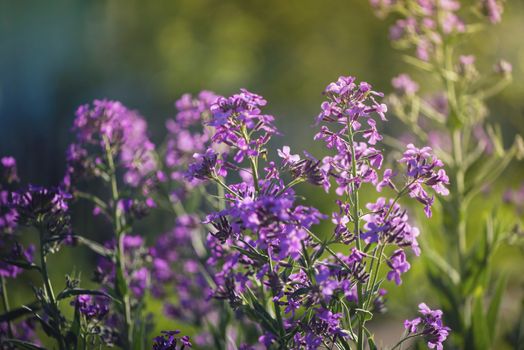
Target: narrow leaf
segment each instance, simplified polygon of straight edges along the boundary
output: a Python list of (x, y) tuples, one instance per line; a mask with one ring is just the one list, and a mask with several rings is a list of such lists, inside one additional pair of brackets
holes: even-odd
[(487, 313), (487, 324), (490, 331), (490, 336), (492, 345), (495, 337), (497, 325), (497, 321), (500, 307), (502, 300), (503, 295), (506, 288), (507, 281), (507, 277), (505, 276), (499, 279), (496, 286), (495, 292), (490, 303)]

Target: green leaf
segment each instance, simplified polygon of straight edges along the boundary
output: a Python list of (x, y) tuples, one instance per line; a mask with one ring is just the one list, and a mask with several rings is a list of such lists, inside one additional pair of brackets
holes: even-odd
[(366, 333), (368, 338), (368, 342), (369, 348), (371, 350), (378, 350), (378, 348), (375, 343), (374, 340), (373, 334), (366, 328), (364, 328), (364, 329)]
[(21, 260), (13, 260), (1, 258), (0, 261), (1, 261), (7, 264), (12, 265), (28, 270), (36, 270), (40, 271), (40, 267), (37, 265), (36, 264)]
[(255, 260), (265, 263), (268, 261), (268, 257), (265, 255), (259, 253), (252, 250), (248, 250), (235, 245), (232, 246), (241, 253)]
[(128, 290), (125, 278), (121, 269), (117, 267), (116, 270), (116, 277), (115, 286), (117, 295), (123, 297), (127, 295)]
[(67, 344), (75, 350), (79, 349), (78, 348), (78, 341), (80, 338), (81, 327), (80, 320), (80, 313), (78, 308), (75, 308), (74, 317), (72, 324), (67, 334), (66, 339)]
[(372, 319), (373, 318), (373, 314), (369, 311), (364, 309), (358, 308), (357, 308), (354, 310), (358, 313), (360, 313), (364, 314), (365, 320), (368, 321)]
[(10, 311), (0, 315), (0, 323), (6, 322), (8, 321), (12, 321), (20, 317), (28, 314), (32, 314), (33, 312), (38, 310), (41, 308), (40, 303), (41, 302), (33, 302), (27, 305), (24, 305), (18, 308), (10, 310)]
[(110, 257), (114, 254), (113, 250), (109, 249), (98, 243), (82, 236), (78, 235), (74, 235), (74, 238), (77, 242), (82, 244), (101, 256)]
[(489, 329), (486, 317), (483, 310), (483, 300), (482, 296), (477, 296), (475, 298), (472, 316), (472, 326), (473, 338), (475, 349), (489, 349), (491, 341), (489, 335)]
[(497, 325), (497, 321), (500, 307), (502, 300), (503, 295), (506, 288), (507, 281), (507, 277), (505, 276), (499, 279), (496, 285), (495, 292), (491, 300), (487, 313), (487, 323), (490, 334), (491, 343), (493, 344), (495, 337)]
[(41, 347), (29, 342), (16, 339), (4, 339), (3, 342), (15, 345), (18, 345), (16, 346), (23, 349), (34, 350), (46, 350), (45, 348)]

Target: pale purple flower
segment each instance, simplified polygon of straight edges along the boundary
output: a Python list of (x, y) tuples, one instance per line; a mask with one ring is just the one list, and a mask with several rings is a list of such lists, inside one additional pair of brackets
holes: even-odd
[(278, 154), (279, 157), (283, 159), (283, 161), (282, 161), (284, 165), (298, 163), (296, 162), (300, 161), (300, 156), (296, 154), (294, 155), (289, 152), (291, 152), (289, 146), (283, 146), (283, 148), (277, 150)]
[(414, 81), (411, 78), (408, 74), (401, 74), (396, 77), (392, 79), (392, 86), (401, 94), (410, 95), (410, 96), (416, 93), (419, 89), (419, 85)]

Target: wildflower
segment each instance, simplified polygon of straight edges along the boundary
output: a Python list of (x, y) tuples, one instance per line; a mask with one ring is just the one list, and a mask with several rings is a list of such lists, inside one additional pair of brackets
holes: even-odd
[(82, 105), (77, 109), (73, 129), (76, 134), (76, 142), (69, 147), (68, 154), (68, 166), (63, 183), (66, 188), (73, 186), (81, 179), (92, 176), (100, 176), (100, 165), (110, 166), (107, 162), (108, 152), (117, 159), (113, 161), (123, 169), (123, 182), (133, 188), (140, 188), (143, 195), (147, 196), (154, 184), (157, 167), (157, 161), (154, 153), (155, 147), (147, 135), (147, 123), (137, 112), (129, 110), (121, 102), (105, 100), (96, 100), (90, 105)]
[(397, 249), (392, 255), (388, 261), (388, 264), (391, 269), (386, 276), (389, 281), (394, 280), (397, 285), (401, 285), (402, 281), (400, 276), (409, 270), (411, 266), (407, 260), (404, 251), (401, 249)]
[(11, 204), (12, 191), (14, 186), (18, 184), (19, 180), (17, 172), (16, 160), (12, 157), (2, 157), (0, 160), (0, 234), (5, 233), (13, 233), (17, 225), (16, 220), (17, 215), (16, 211)]
[(8, 322), (0, 322), (0, 344), (2, 345), (2, 349), (16, 349), (16, 346), (10, 346), (9, 342), (4, 342), (4, 340), (9, 339), (15, 339), (19, 341), (28, 342), (37, 346), (40, 346), (41, 343), (39, 337), (38, 337), (36, 328), (37, 322), (36, 318), (27, 318), (17, 322), (10, 322), (10, 328)]
[(399, 162), (407, 164), (407, 174), (409, 183), (408, 188), (409, 195), (425, 205), (425, 212), (427, 217), (431, 217), (431, 206), (433, 203), (433, 198), (426, 191), (423, 185), (431, 187), (437, 193), (445, 196), (449, 194), (449, 190), (445, 186), (449, 184), (449, 179), (443, 167), (443, 163), (433, 155), (431, 147), (424, 147), (420, 149), (416, 148), (413, 144), (408, 144), (407, 148)]
[(288, 146), (283, 146), (282, 150), (278, 149), (278, 155), (284, 160), (282, 161), (283, 165), (291, 164), (294, 164), (301, 160), (299, 155), (292, 155), (290, 152), (290, 147)]
[(57, 188), (47, 188), (31, 185), (24, 190), (19, 191), (13, 195), (13, 206), (17, 213), (17, 222), (19, 225), (32, 226), (45, 229), (47, 235), (62, 235), (70, 233), (70, 219), (68, 211), (68, 202), (73, 196)]
[(191, 248), (194, 235), (198, 234), (199, 222), (195, 216), (187, 215), (177, 217), (174, 227), (169, 231), (159, 236), (154, 245), (148, 250), (152, 261), (151, 274), (151, 285), (153, 297), (164, 298), (168, 291), (173, 290), (177, 298), (177, 302), (167, 302), (164, 308), (164, 313), (169, 317), (188, 323), (197, 324), (216, 311), (215, 304), (209, 298), (212, 292), (206, 278), (206, 274), (213, 275), (213, 269), (200, 262), (197, 253)]
[(443, 325), (442, 318), (442, 310), (432, 310), (424, 303), (419, 304), (419, 305), (419, 312), (422, 316), (411, 320), (407, 320), (404, 322), (404, 326), (408, 333), (414, 333), (421, 332), (430, 349), (443, 350), (443, 343), (447, 338), (451, 329)]
[(98, 296), (94, 297), (90, 295), (79, 295), (71, 303), (74, 307), (78, 309), (81, 314), (85, 316), (88, 321), (93, 319), (100, 320), (106, 316), (109, 311), (109, 307), (108, 298), (104, 296)]
[(400, 94), (411, 96), (415, 94), (419, 89), (419, 85), (411, 79), (409, 75), (405, 74), (401, 74), (392, 79), (392, 85), (397, 91)]
[(31, 243), (25, 250), (21, 244), (15, 241), (10, 248), (7, 244), (8, 239), (4, 238), (0, 244), (0, 249), (2, 249), (3, 259), (0, 260), (0, 276), (7, 278), (15, 278), (25, 270), (22, 267), (18, 266), (19, 263), (28, 264), (32, 263), (35, 251), (35, 246)]
[(177, 331), (161, 331), (161, 335), (154, 338), (153, 350), (182, 350), (187, 347), (191, 347), (192, 345), (188, 336), (179, 337), (180, 331), (176, 330)]
[(191, 179), (205, 180), (215, 176), (217, 172), (215, 171), (218, 161), (218, 156), (212, 149), (208, 149), (205, 154), (194, 154), (194, 162), (189, 165), (189, 169), (187, 175), (188, 178)]
[(365, 206), (371, 212), (363, 216), (363, 219), (366, 223), (361, 237), (368, 243), (379, 242), (394, 244), (400, 247), (409, 246), (417, 256), (421, 253), (417, 239), (420, 231), (415, 227), (410, 226), (407, 212), (402, 209), (398, 203), (394, 203), (392, 199), (387, 202), (385, 198), (381, 197), (374, 203), (369, 203)]
[[(144, 295), (146, 288), (148, 289), (149, 271), (143, 267), (148, 256), (148, 252), (144, 244), (143, 238), (138, 235), (130, 235), (128, 234), (123, 237), (123, 251), (126, 264), (126, 270), (124, 273), (131, 291), (134, 298), (140, 300)], [(99, 283), (105, 288), (115, 290), (116, 271), (115, 266), (113, 261), (105, 257), (100, 257), (95, 272), (95, 281)], [(105, 243), (105, 247), (109, 249), (115, 249), (116, 243), (114, 240)]]
[[(377, 102), (375, 97), (382, 97), (382, 93), (373, 91), (370, 84), (362, 82), (357, 86), (355, 78), (342, 76), (336, 82), (329, 84), (325, 91), (328, 101), (323, 103), (322, 110), (317, 119), (318, 122), (322, 121), (343, 126), (334, 132), (326, 126), (322, 126), (320, 132), (315, 135), (315, 139), (324, 140), (328, 148), (336, 148), (338, 152), (335, 156), (323, 158), (322, 169), (325, 174), (329, 174), (334, 179), (338, 186), (336, 192), (339, 196), (345, 193), (351, 193), (355, 188), (359, 188), (362, 183), (377, 181), (377, 171), (382, 165), (382, 154), (372, 146), (382, 139), (376, 127), (376, 121), (370, 116), (375, 112), (383, 121), (388, 107)], [(348, 131), (354, 133), (360, 131), (364, 118), (370, 128), (361, 132), (366, 142), (355, 142), (351, 146), (345, 137)], [(353, 157), (356, 161), (356, 177), (351, 172)]]
[[(177, 111), (176, 116), (166, 122), (166, 127), (168, 132), (165, 156), (165, 163), (168, 169), (170, 179), (178, 182), (184, 185), (183, 192), (187, 191), (197, 184), (186, 176), (186, 168), (193, 160), (194, 153), (204, 153), (208, 148), (213, 147), (211, 142), (212, 132), (211, 128), (203, 127), (210, 122), (211, 114), (210, 108), (219, 96), (210, 91), (203, 91), (194, 97), (189, 94), (184, 94), (175, 104)], [(223, 146), (220, 150), (216, 147), (213, 151), (223, 153), (227, 151)]]
[(503, 9), (502, 3), (500, 1), (494, 0), (481, 0), (481, 7), (483, 12), (487, 17), (489, 21), (493, 24), (499, 23), (501, 20)]

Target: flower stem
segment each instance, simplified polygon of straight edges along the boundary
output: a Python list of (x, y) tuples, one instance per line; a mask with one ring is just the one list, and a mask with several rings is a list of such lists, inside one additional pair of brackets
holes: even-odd
[(416, 333), (405, 337), (398, 342), (391, 350), (394, 350), (398, 348), (402, 345), (402, 343), (409, 339), (411, 339), (422, 335), (422, 333)]
[[(351, 195), (352, 213), (354, 228), (354, 232), (356, 239), (356, 246), (359, 251), (361, 251), (360, 226), (360, 217), (359, 212), (360, 208), (358, 188), (355, 182), (357, 177), (357, 167), (352, 128), (350, 119), (348, 116), (347, 121), (348, 134), (347, 134), (351, 155), (351, 172), (353, 180), (352, 184)], [(363, 315), (358, 316), (358, 335), (357, 350), (364, 350), (364, 331), (365, 319)], [(357, 285), (358, 305), (361, 309), (364, 303), (362, 290), (362, 286), (359, 282)]]
[[(2, 276), (0, 276), (1, 286), (2, 297), (3, 305), (5, 313), (8, 313), (10, 310), (10, 306), (8, 297), (7, 292), (7, 286), (5, 278)], [(13, 332), (11, 322), (8, 320), (7, 322), (9, 338), (13, 338)]]
[(126, 272), (124, 245), (125, 235), (122, 226), (122, 222), (125, 218), (120, 214), (122, 214), (118, 207), (119, 196), (118, 185), (115, 166), (110, 143), (107, 137), (104, 137), (105, 148), (106, 156), (109, 168), (110, 183), (113, 205), (113, 223), (115, 234), (116, 243), (115, 262), (116, 267), (115, 286), (115, 291), (119, 300), (122, 304), (123, 308), (125, 322), (124, 333), (125, 344), (128, 349), (133, 343), (133, 321), (131, 315), (131, 310), (130, 299), (128, 291), (129, 290), (125, 276)]
[(65, 345), (61, 335), (60, 326), (61, 321), (60, 318), (60, 313), (49, 276), (47, 265), (47, 255), (45, 243), (45, 227), (41, 226), (39, 229), (40, 253), (40, 270), (42, 277), (44, 285), (44, 289), (47, 300), (46, 301), (51, 307), (52, 314), (51, 317), (55, 321), (58, 333), (56, 338), (60, 350), (65, 349)]

